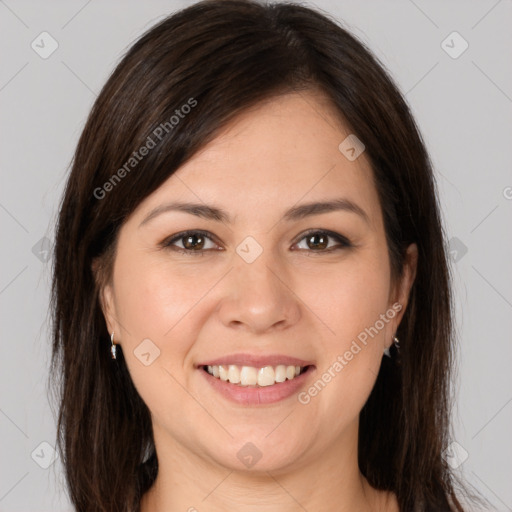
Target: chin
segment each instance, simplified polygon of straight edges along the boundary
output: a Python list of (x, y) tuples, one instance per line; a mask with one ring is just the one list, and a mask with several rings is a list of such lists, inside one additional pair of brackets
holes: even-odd
[[(216, 448), (210, 452), (210, 457), (220, 465), (234, 471), (255, 474), (261, 473), (285, 471), (297, 465), (297, 461), (304, 452), (304, 441), (293, 439), (286, 435), (274, 433), (267, 437), (269, 430), (265, 434), (259, 435), (252, 434), (245, 436), (237, 436), (226, 443), (219, 442)], [(220, 452), (217, 450), (222, 447)]]

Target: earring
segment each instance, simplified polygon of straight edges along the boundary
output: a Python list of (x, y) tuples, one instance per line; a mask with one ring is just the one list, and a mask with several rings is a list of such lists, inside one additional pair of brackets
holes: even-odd
[[(400, 355), (400, 350), (399, 339), (395, 336), (393, 336), (393, 343), (396, 349), (398, 355), (399, 353)], [(391, 358), (390, 349), (388, 346), (384, 351), (384, 355)]]
[(111, 349), (112, 359), (116, 359), (116, 352), (117, 346), (118, 345), (114, 344), (114, 332), (112, 332), (111, 337), (111, 344), (112, 342)]
[(398, 355), (400, 352), (400, 348), (399, 339), (395, 336), (393, 336), (393, 341), (396, 348)]

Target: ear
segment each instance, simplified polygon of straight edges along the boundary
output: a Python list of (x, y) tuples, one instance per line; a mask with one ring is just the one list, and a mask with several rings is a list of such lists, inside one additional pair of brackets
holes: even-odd
[(117, 315), (116, 314), (113, 285), (107, 278), (102, 261), (97, 258), (92, 261), (92, 270), (98, 291), (98, 298), (106, 323), (107, 329), (109, 333), (116, 332), (120, 334), (120, 327), (116, 319)]
[(401, 307), (397, 314), (392, 321), (392, 331), (393, 335), (397, 331), (407, 307), (409, 300), (410, 292), (416, 276), (418, 257), (418, 250), (417, 245), (414, 243), (408, 246), (404, 258), (403, 272), (401, 277), (394, 287), (390, 299), (390, 305), (398, 303)]

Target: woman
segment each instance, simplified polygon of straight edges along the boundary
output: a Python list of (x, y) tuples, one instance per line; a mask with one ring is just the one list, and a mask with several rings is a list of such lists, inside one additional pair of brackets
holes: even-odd
[(165, 19), (138, 40), (118, 65), (96, 101), (80, 139), (61, 206), (55, 248), (52, 306), (54, 323), (53, 368), (62, 378), (58, 439), (73, 505), (80, 511), (274, 510), (376, 511), (465, 510), (443, 453), (449, 445), (449, 388), (452, 363), (452, 303), (444, 240), (431, 165), (416, 124), (397, 88), (376, 58), (348, 32), (320, 12), (293, 4), (268, 5), (241, 0), (199, 2)]

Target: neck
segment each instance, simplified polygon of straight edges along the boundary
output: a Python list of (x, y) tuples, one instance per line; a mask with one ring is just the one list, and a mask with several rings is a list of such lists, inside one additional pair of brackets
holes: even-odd
[(159, 465), (158, 474), (154, 484), (142, 499), (140, 512), (169, 512), (180, 511), (201, 512), (205, 510), (212, 512), (223, 512), (230, 509), (239, 512), (252, 512), (255, 508), (260, 512), (295, 512), (301, 508), (305, 510), (321, 510), (327, 512), (347, 512), (355, 510), (360, 512), (391, 511), (399, 510), (393, 494), (372, 488), (359, 470), (357, 460), (357, 424), (349, 429), (335, 446), (330, 446), (321, 453), (315, 452), (315, 456), (307, 455), (291, 467), (265, 471), (250, 470), (242, 471), (220, 465), (200, 452), (189, 450), (154, 424), (154, 433)]

